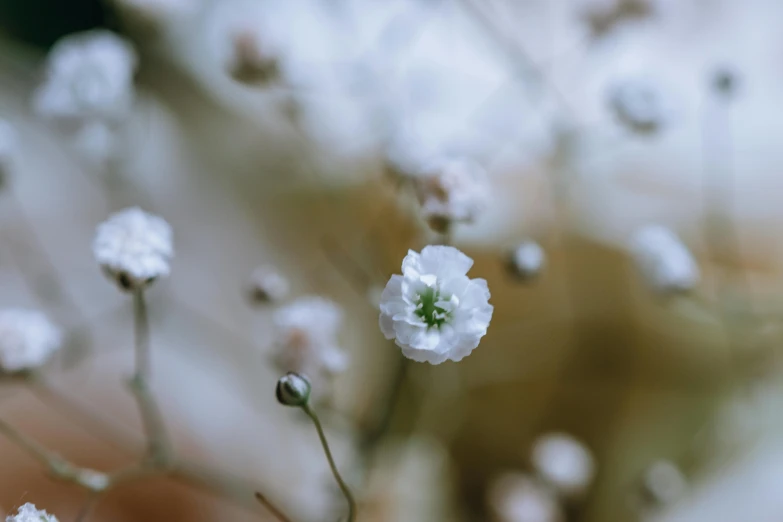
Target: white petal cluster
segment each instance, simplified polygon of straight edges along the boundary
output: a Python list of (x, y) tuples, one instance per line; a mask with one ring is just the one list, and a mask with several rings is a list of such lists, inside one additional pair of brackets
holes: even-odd
[(488, 492), (488, 504), (497, 522), (563, 522), (564, 516), (563, 511), (556, 496), (553, 491), (534, 479), (524, 474), (518, 473), (509, 473), (500, 477), (493, 482)]
[(480, 165), (470, 160), (462, 158), (444, 158), (429, 163), (415, 178), (418, 197), (423, 215), (433, 229), (439, 230), (453, 223), (471, 223), (485, 207), (489, 196), (486, 173)]
[(120, 211), (98, 226), (93, 245), (94, 256), (105, 272), (117, 281), (122, 288), (127, 289), (139, 288), (158, 278), (168, 276), (170, 269), (170, 261), (173, 256), (172, 229), (164, 219), (147, 213), (136, 207)]
[(670, 120), (672, 110), (666, 98), (661, 85), (652, 80), (641, 77), (632, 77), (616, 82), (609, 88), (608, 101), (611, 108), (621, 123), (637, 133), (650, 133), (659, 130)]
[(36, 113), (44, 117), (56, 119), (119, 119), (126, 115), (131, 107), (134, 96), (133, 78), (137, 63), (137, 56), (131, 44), (119, 36), (107, 30), (93, 30), (65, 36), (54, 45), (47, 58), (45, 82), (36, 91), (33, 102)]
[(540, 437), (533, 445), (531, 456), (531, 461), (539, 476), (554, 487), (563, 496), (578, 496), (585, 492), (591, 483), (595, 472), (595, 464), (592, 454), (583, 443), (571, 436), (563, 433), (551, 433)]
[(439, 364), (447, 360), (458, 361), (471, 353), (486, 333), (493, 313), (493, 306), (489, 304), (490, 293), (485, 279), (468, 279), (467, 273), (473, 264), (472, 259), (454, 247), (446, 246), (426, 246), (421, 253), (409, 251), (402, 264), (402, 275), (393, 275), (382, 292), (380, 308), (380, 328), (387, 339), (394, 339), (405, 356), (416, 361)]
[(288, 295), (290, 288), (289, 281), (278, 271), (273, 266), (264, 265), (256, 268), (251, 275), (251, 290), (255, 299), (262, 301), (275, 302), (280, 301)]
[(30, 503), (26, 503), (19, 508), (16, 515), (10, 516), (6, 518), (6, 522), (58, 522), (57, 518), (53, 515), (48, 514), (45, 510), (37, 510), (36, 506)]
[(513, 251), (511, 255), (511, 268), (514, 274), (523, 279), (531, 279), (539, 275), (543, 269), (546, 261), (546, 255), (542, 247), (537, 243), (533, 241), (524, 241), (517, 246)]
[(690, 290), (696, 286), (700, 279), (700, 272), (698, 266), (688, 249), (672, 231), (664, 227), (656, 225), (651, 225), (642, 228), (636, 232), (631, 242), (631, 252), (636, 264), (648, 286), (659, 293), (671, 293), (684, 292)]
[(41, 311), (13, 308), (0, 311), (0, 370), (7, 372), (16, 372), (36, 368), (44, 364), (52, 354), (61, 347), (63, 338), (61, 330), (56, 326)]
[(324, 377), (328, 377), (345, 370), (349, 364), (348, 356), (339, 346), (337, 337), (343, 320), (343, 312), (337, 304), (325, 298), (314, 296), (300, 298), (276, 311), (274, 321), (279, 349), (275, 356), (275, 362), (280, 370), (286, 372), (294, 372), (305, 375), (312, 380)]

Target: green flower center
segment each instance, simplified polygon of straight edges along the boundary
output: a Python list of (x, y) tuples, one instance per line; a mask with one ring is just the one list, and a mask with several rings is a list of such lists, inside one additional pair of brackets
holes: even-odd
[(451, 319), (451, 312), (435, 304), (441, 301), (446, 300), (436, 288), (428, 287), (423, 292), (418, 294), (417, 305), (415, 313), (429, 327), (434, 327), (439, 328)]

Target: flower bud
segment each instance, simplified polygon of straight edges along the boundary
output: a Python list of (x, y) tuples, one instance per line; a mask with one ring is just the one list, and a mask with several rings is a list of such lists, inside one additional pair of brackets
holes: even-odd
[(284, 376), (279, 379), (276, 389), (276, 396), (278, 401), (282, 404), (287, 406), (300, 407), (306, 405), (309, 399), (311, 390), (311, 385), (308, 379), (304, 376), (293, 372), (289, 372)]
[(515, 276), (523, 280), (530, 280), (536, 278), (542, 271), (544, 267), (546, 259), (545, 252), (538, 243), (531, 241), (524, 241), (514, 248), (509, 257), (509, 269)]

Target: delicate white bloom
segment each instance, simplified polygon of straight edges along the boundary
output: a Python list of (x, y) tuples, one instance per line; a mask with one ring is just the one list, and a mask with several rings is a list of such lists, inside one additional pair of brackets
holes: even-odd
[(261, 44), (255, 33), (250, 30), (239, 31), (233, 36), (232, 47), (233, 55), (229, 64), (229, 72), (234, 79), (244, 84), (264, 84), (279, 77), (280, 73), (279, 64), (276, 54), (269, 49), (262, 49)]
[(45, 81), (36, 92), (33, 101), (34, 109), (40, 116), (52, 118), (122, 118), (130, 110), (134, 96), (133, 78), (137, 63), (137, 56), (130, 43), (108, 30), (93, 30), (66, 36), (57, 42), (48, 55)]
[(402, 264), (402, 275), (392, 275), (381, 297), (379, 326), (386, 338), (395, 340), (405, 356), (416, 361), (439, 364), (447, 360), (458, 361), (471, 353), (486, 333), (493, 313), (493, 307), (489, 303), (490, 292), (484, 279), (469, 279), (466, 274), (473, 264), (473, 260), (457, 249), (449, 246), (426, 246), (421, 253), (409, 251)]
[(13, 308), (0, 311), (0, 369), (7, 372), (16, 372), (35, 368), (41, 366), (47, 361), (51, 354), (61, 347), (63, 338), (61, 330), (50, 321), (44, 314), (39, 311)]
[(347, 354), (339, 347), (337, 338), (343, 319), (343, 312), (337, 304), (321, 297), (310, 296), (301, 298), (277, 310), (274, 316), (279, 351), (275, 355), (275, 362), (281, 371), (294, 372), (307, 376), (311, 381), (323, 377), (329, 377), (346, 369), (349, 362)]
[(643, 477), (643, 483), (644, 493), (655, 503), (661, 505), (667, 505), (677, 501), (684, 496), (688, 488), (688, 482), (680, 470), (676, 465), (669, 461), (662, 460), (655, 463), (647, 469)]
[(524, 241), (515, 248), (511, 254), (510, 264), (512, 272), (516, 275), (524, 279), (530, 279), (538, 276), (544, 267), (546, 259), (546, 255), (543, 249), (538, 243), (531, 241)]
[(671, 110), (661, 86), (653, 80), (640, 77), (617, 81), (609, 88), (608, 99), (611, 108), (622, 123), (634, 131), (641, 133), (655, 132), (665, 125), (671, 116)]
[(540, 437), (533, 445), (531, 456), (532, 463), (539, 476), (554, 487), (561, 494), (567, 496), (576, 496), (584, 493), (591, 483), (595, 472), (595, 464), (592, 454), (585, 445), (570, 435), (559, 433), (552, 433)]
[(114, 214), (98, 226), (93, 245), (94, 256), (103, 269), (125, 289), (134, 289), (147, 284), (160, 277), (168, 276), (170, 269), (170, 261), (173, 256), (172, 229), (164, 219), (147, 213), (134, 206)]
[(631, 253), (646, 283), (654, 290), (663, 293), (672, 293), (688, 291), (695, 287), (700, 279), (700, 271), (691, 254), (686, 247), (672, 231), (656, 224), (644, 227), (636, 232), (631, 241)]
[(30, 503), (26, 503), (19, 508), (17, 514), (6, 518), (6, 522), (58, 522), (57, 518), (53, 515), (48, 514), (45, 510), (37, 510), (36, 506)]
[(283, 300), (289, 293), (290, 288), (289, 281), (273, 267), (269, 266), (260, 266), (255, 269), (251, 275), (251, 289), (253, 296), (256, 300), (275, 302)]
[(441, 231), (450, 224), (464, 222), (471, 223), (486, 206), (489, 193), (486, 181), (486, 173), (482, 167), (475, 162), (462, 158), (444, 158), (430, 163), (416, 176), (416, 188), (423, 215), (433, 229)]
[(564, 514), (556, 496), (552, 490), (527, 475), (519, 473), (509, 473), (498, 478), (493, 482), (488, 491), (488, 504), (498, 522), (560, 522), (564, 520)]

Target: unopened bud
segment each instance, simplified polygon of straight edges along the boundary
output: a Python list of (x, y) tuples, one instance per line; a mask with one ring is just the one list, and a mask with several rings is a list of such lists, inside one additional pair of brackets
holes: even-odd
[(544, 267), (546, 259), (545, 253), (541, 246), (535, 242), (531, 241), (524, 241), (516, 247), (511, 253), (509, 257), (509, 270), (516, 276), (523, 280), (528, 280), (533, 279), (541, 273)]
[(300, 407), (306, 405), (309, 399), (311, 390), (311, 385), (308, 379), (302, 375), (293, 372), (289, 372), (284, 376), (279, 379), (276, 389), (276, 396), (278, 401), (282, 404), (287, 406)]

